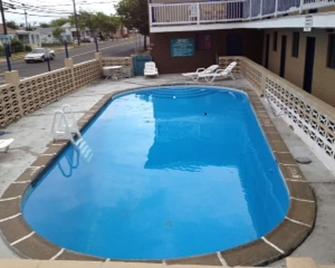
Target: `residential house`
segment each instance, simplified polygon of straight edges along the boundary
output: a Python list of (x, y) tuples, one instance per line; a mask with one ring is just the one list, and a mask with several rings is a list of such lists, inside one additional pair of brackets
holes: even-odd
[[(71, 43), (72, 42), (77, 39), (77, 32), (75, 27), (74, 27), (69, 23), (66, 23), (60, 27), (66, 32), (64, 33), (70, 33), (69, 35), (71, 39)], [(92, 37), (91, 36), (90, 30), (87, 28), (83, 29), (81, 29), (79, 30), (80, 38), (82, 41), (87, 40), (91, 40)]]
[(41, 43), (44, 44), (55, 44), (60, 43), (60, 41), (57, 37), (56, 39), (53, 34), (54, 28), (43, 28), (41, 27), (35, 30), (40, 34)]
[(181, 72), (194, 70), (198, 67), (208, 66), (216, 62), (219, 56), (232, 56), (241, 55), (261, 64), (270, 70), (330, 104), (335, 106), (335, 91), (333, 87), (335, 80), (335, 0), (256, 0), (217, 1), (199, 0), (149, 0), (149, 18), (152, 55), (161, 73)]
[(32, 47), (32, 48), (37, 47), (41, 47), (41, 40), (40, 35), (38, 31), (32, 31), (20, 30), (16, 30), (16, 35), (17, 37), (24, 45), (28, 45)]

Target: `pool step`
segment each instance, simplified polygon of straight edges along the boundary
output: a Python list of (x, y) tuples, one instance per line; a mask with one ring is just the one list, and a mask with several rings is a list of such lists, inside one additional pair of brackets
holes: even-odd
[(89, 145), (87, 143), (81, 135), (78, 140), (76, 140), (73, 144), (77, 147), (79, 151), (81, 156), (88, 162), (92, 159), (93, 155), (93, 152)]
[(169, 99), (176, 98), (188, 98), (197, 97), (213, 94), (215, 93), (214, 89), (213, 91), (206, 89), (187, 89), (179, 88), (181, 89), (169, 90), (171, 89), (161, 90), (152, 90), (148, 92), (154, 97), (159, 98), (171, 98)]

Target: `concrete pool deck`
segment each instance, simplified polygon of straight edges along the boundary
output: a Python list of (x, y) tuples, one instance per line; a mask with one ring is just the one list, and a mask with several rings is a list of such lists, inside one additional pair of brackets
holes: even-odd
[[(15, 137), (15, 142), (10, 150), (7, 154), (0, 154), (0, 189), (1, 193), (27, 168), (35, 161), (38, 155), (45, 151), (47, 145), (51, 140), (50, 131), (53, 115), (55, 111), (65, 104), (71, 105), (78, 118), (82, 116), (86, 112), (97, 102), (107, 94), (117, 91), (145, 86), (154, 86), (162, 84), (184, 83), (185, 81), (180, 75), (164, 75), (157, 79), (145, 79), (141, 77), (137, 77), (119, 81), (102, 81), (85, 88), (79, 90), (62, 98), (57, 102), (51, 104), (34, 113), (23, 118), (3, 130), (8, 133), (0, 137)], [(315, 190), (318, 202), (318, 215), (315, 228), (311, 235), (307, 239), (293, 254), (295, 256), (312, 256), (318, 263), (329, 264), (334, 263), (335, 227), (333, 223), (335, 216), (335, 208), (331, 206), (335, 199), (335, 178), (316, 158), (301, 141), (280, 118), (274, 116), (273, 121), (294, 156), (308, 156), (313, 160), (312, 164), (300, 166), (306, 178), (311, 184)], [(253, 88), (244, 78), (236, 81), (226, 81), (218, 84), (223, 86), (237, 88)], [(0, 248), (0, 258), (16, 258), (16, 256), (1, 239)], [(284, 263), (280, 261), (271, 265), (280, 267)]]

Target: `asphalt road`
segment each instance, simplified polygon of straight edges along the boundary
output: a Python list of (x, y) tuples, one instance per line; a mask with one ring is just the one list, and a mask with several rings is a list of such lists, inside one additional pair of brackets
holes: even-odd
[[(139, 49), (139, 45), (143, 43), (137, 38), (130, 38), (126, 39), (122, 39), (111, 41), (111, 40), (98, 43), (100, 50), (104, 56), (128, 56), (134, 53), (136, 49)], [(12, 70), (18, 70), (21, 78), (27, 77), (43, 73), (48, 71), (47, 62), (36, 63), (32, 63), (28, 64), (22, 60), (12, 61)], [(89, 60), (94, 58), (95, 48), (94, 42), (89, 44), (84, 44), (80, 47), (69, 49), (69, 55), (74, 59), (74, 63), (78, 63)], [(51, 66), (51, 70), (53, 70), (64, 67), (64, 63), (65, 51), (57, 51), (55, 59), (52, 61), (50, 61)], [(5, 61), (4, 63), (0, 63), (0, 75), (7, 71), (7, 66)], [(3, 79), (0, 79), (0, 83), (3, 83)]]

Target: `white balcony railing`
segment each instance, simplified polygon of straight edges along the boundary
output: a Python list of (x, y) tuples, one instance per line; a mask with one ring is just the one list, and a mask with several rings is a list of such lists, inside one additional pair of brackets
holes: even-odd
[(178, 3), (153, 3), (149, 4), (149, 13), (150, 27), (163, 26), (199, 24), (204, 24), (228, 22), (245, 21), (265, 18), (268, 17), (274, 17), (279, 15), (300, 12), (307, 10), (331, 6), (335, 6), (335, 0), (223, 0), (219, 1), (198, 2)]

